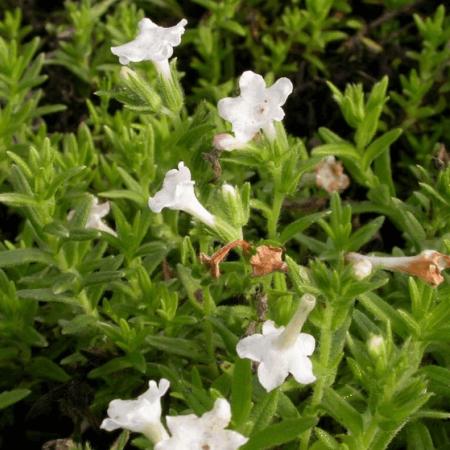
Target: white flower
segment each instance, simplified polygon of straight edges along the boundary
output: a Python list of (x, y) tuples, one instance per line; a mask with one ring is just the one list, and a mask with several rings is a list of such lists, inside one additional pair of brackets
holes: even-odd
[(441, 272), (450, 267), (450, 256), (441, 253), (434, 250), (423, 250), (420, 254), (413, 256), (409, 256), (395, 257), (391, 256), (385, 257), (365, 255), (353, 252), (346, 255), (346, 260), (352, 263), (355, 276), (361, 278), (366, 270), (369, 275), (372, 268), (379, 268), (387, 270), (401, 272), (418, 277), (430, 284), (436, 286), (443, 282), (444, 278)]
[[(85, 226), (86, 229), (96, 229), (108, 233), (117, 237), (117, 233), (102, 220), (110, 211), (110, 203), (107, 201), (103, 203), (99, 203), (98, 198), (94, 196), (93, 201)], [(67, 219), (70, 221), (73, 217), (76, 211), (72, 210), (68, 212)]]
[(190, 214), (208, 226), (213, 227), (216, 221), (214, 216), (204, 208), (197, 198), (194, 191), (194, 186), (195, 182), (191, 180), (191, 173), (189, 168), (185, 167), (183, 162), (179, 162), (178, 169), (172, 169), (167, 172), (163, 182), (163, 188), (152, 197), (149, 198), (148, 203), (150, 209), (154, 212), (159, 213), (164, 208), (168, 208), (174, 210), (180, 210)]
[(317, 186), (322, 188), (330, 193), (345, 190), (349, 186), (350, 182), (349, 177), (344, 173), (344, 169), (341, 162), (337, 162), (334, 156), (328, 156), (318, 164), (315, 170), (316, 172), (316, 182)]
[(236, 149), (241, 148), (245, 146), (246, 142), (239, 141), (238, 139), (230, 134), (226, 133), (221, 133), (216, 135), (215, 134), (213, 141), (213, 145), (216, 149), (224, 151), (230, 151)]
[(266, 321), (263, 325), (263, 334), (258, 333), (244, 338), (237, 343), (237, 352), (240, 357), (250, 359), (259, 363), (257, 375), (261, 385), (269, 392), (282, 384), (290, 372), (300, 384), (308, 384), (314, 382), (316, 378), (313, 373), (312, 363), (309, 358), (315, 348), (315, 338), (309, 334), (299, 332), (309, 313), (315, 307), (315, 298), (311, 295), (305, 293), (300, 302), (299, 307), (292, 319), (286, 327), (276, 327), (272, 321)]
[(217, 399), (212, 410), (199, 417), (193, 414), (178, 416), (167, 416), (166, 421), (171, 434), (170, 438), (161, 441), (154, 446), (155, 450), (235, 450), (247, 442), (248, 438), (235, 431), (229, 430), (225, 430), (231, 419), (231, 413), (230, 406), (227, 400), (223, 399)]
[(162, 439), (166, 439), (168, 435), (161, 422), (161, 406), (160, 399), (166, 392), (170, 385), (169, 380), (162, 378), (158, 384), (152, 380), (149, 383), (149, 389), (141, 395), (136, 400), (125, 400), (117, 399), (110, 402), (107, 413), (109, 417), (103, 420), (100, 428), (110, 431), (121, 428), (144, 434), (154, 443), (158, 442)]
[(274, 139), (275, 135), (275, 131), (273, 121), (281, 121), (285, 116), (282, 106), (294, 88), (291, 82), (288, 78), (281, 78), (274, 83), (271, 87), (267, 88), (263, 77), (251, 71), (246, 71), (241, 76), (239, 80), (240, 92), (240, 96), (232, 98), (228, 97), (220, 100), (218, 104), (219, 115), (224, 119), (232, 123), (232, 127), (236, 141), (222, 139), (222, 140), (216, 138), (217, 143), (222, 146), (226, 150), (230, 150), (232, 146), (239, 142), (243, 144), (249, 142), (261, 128), (269, 139)]
[(166, 78), (171, 78), (168, 60), (173, 55), (173, 47), (180, 44), (182, 35), (185, 31), (185, 27), (187, 20), (183, 19), (174, 26), (167, 28), (161, 27), (157, 25), (148, 18), (144, 18), (138, 23), (139, 31), (137, 37), (132, 41), (117, 47), (111, 47), (112, 53), (119, 57), (120, 63), (125, 65), (131, 62), (139, 62), (145, 60), (149, 60), (153, 62), (162, 75)]

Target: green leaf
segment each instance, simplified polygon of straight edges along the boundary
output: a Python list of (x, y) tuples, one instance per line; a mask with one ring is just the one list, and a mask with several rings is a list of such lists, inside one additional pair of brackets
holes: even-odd
[(318, 131), (320, 138), (327, 144), (328, 144), (346, 143), (347, 142), (338, 135), (332, 131), (325, 127), (321, 127)]
[(49, 265), (53, 265), (54, 263), (53, 259), (46, 253), (38, 249), (24, 248), (26, 249), (18, 249), (8, 250), (0, 252), (0, 268), (6, 267), (15, 266), (28, 263), (41, 263)]
[(131, 190), (123, 190), (118, 189), (114, 190), (106, 191), (99, 193), (99, 197), (102, 197), (112, 199), (126, 199), (134, 202), (140, 206), (145, 206), (147, 198), (142, 195)]
[(119, 436), (113, 444), (110, 449), (111, 450), (124, 450), (130, 436), (130, 432), (128, 430), (124, 430)]
[(338, 393), (329, 387), (325, 388), (322, 404), (329, 414), (345, 427), (353, 434), (357, 435), (363, 431), (363, 423), (361, 414), (354, 408), (342, 397)]
[(243, 446), (239, 448), (242, 450), (261, 450), (274, 448), (275, 446), (289, 442), (297, 438), (300, 434), (313, 427), (317, 420), (313, 418), (288, 419), (276, 424), (270, 426), (259, 432), (252, 434), (248, 442)]
[(284, 244), (298, 233), (303, 231), (316, 222), (320, 219), (324, 217), (329, 214), (329, 211), (322, 211), (324, 212), (314, 213), (296, 220), (285, 227), (282, 231), (280, 237), (280, 243)]
[(252, 396), (252, 374), (251, 361), (246, 359), (237, 359), (234, 365), (231, 396), (231, 402), (232, 418), (238, 429), (240, 429), (246, 422), (252, 406), (251, 400)]
[(77, 305), (78, 301), (73, 297), (71, 297), (59, 294), (55, 294), (51, 289), (42, 288), (38, 289), (25, 289), (17, 291), (17, 296), (22, 299), (30, 299), (39, 301), (50, 302), (55, 302), (64, 303), (72, 305)]
[(355, 251), (359, 250), (362, 246), (371, 240), (375, 234), (376, 234), (383, 224), (385, 219), (384, 217), (378, 217), (367, 224), (358, 229), (355, 233), (352, 234), (348, 241), (347, 247), (348, 251)]
[(366, 170), (369, 168), (370, 164), (384, 152), (388, 150), (391, 144), (399, 138), (403, 131), (402, 129), (397, 128), (387, 132), (378, 138), (369, 145), (365, 151), (362, 160), (363, 169)]
[(193, 340), (189, 339), (161, 336), (149, 336), (145, 339), (150, 345), (166, 353), (183, 357), (188, 359), (206, 362), (207, 358), (206, 353), (197, 345), (195, 344)]
[(423, 423), (419, 422), (413, 422), (407, 426), (406, 430), (407, 438), (407, 446), (408, 450), (434, 450), (434, 445), (430, 433), (428, 429)]
[(450, 370), (444, 367), (437, 366), (433, 365), (422, 367), (421, 372), (425, 374), (429, 381), (429, 388), (435, 393), (440, 396), (447, 397), (445, 398), (450, 399)]
[(19, 389), (15, 389), (8, 391), (4, 391), (0, 393), (0, 409), (4, 409), (20, 401), (29, 395), (32, 392), (28, 389), (24, 389), (20, 388)]
[(339, 444), (333, 436), (324, 430), (318, 427), (317, 426), (314, 430), (314, 431), (320, 442), (320, 443), (326, 447), (326, 449), (333, 450), (338, 450), (339, 448)]
[(358, 152), (354, 146), (347, 142), (343, 142), (341, 143), (335, 143), (322, 145), (314, 148), (312, 154), (316, 156), (336, 156), (344, 159), (348, 159), (357, 162), (359, 162), (360, 157)]
[(38, 202), (35, 199), (28, 195), (17, 193), (2, 193), (0, 196), (0, 203), (4, 203), (8, 204), (12, 206), (20, 207), (27, 206), (38, 206)]
[(275, 389), (269, 393), (264, 396), (255, 406), (252, 413), (252, 417), (254, 424), (252, 433), (256, 433), (266, 428), (272, 420), (277, 410), (279, 395), (279, 389)]
[(69, 381), (71, 378), (61, 367), (50, 359), (45, 357), (34, 357), (27, 368), (29, 372), (33, 377), (40, 378), (57, 381), (63, 383)]
[(99, 367), (89, 372), (88, 378), (94, 379), (98, 378), (107, 377), (116, 372), (132, 367), (133, 363), (125, 357), (119, 357), (111, 360)]

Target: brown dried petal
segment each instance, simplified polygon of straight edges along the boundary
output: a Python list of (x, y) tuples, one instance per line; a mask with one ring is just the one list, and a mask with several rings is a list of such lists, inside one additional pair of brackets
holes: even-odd
[(221, 274), (219, 264), (226, 258), (228, 254), (233, 248), (240, 247), (246, 252), (247, 252), (251, 249), (251, 245), (247, 241), (243, 240), (236, 240), (224, 246), (215, 253), (210, 257), (202, 253), (200, 255), (200, 261), (206, 265), (209, 265), (210, 267), (211, 274), (213, 278), (219, 278)]
[(396, 270), (416, 276), (433, 285), (433, 286), (437, 286), (443, 282), (444, 278), (441, 273), (442, 270), (450, 267), (450, 257), (437, 251), (424, 251), (415, 258), (410, 261), (409, 263), (397, 266)]
[(257, 247), (255, 255), (251, 258), (250, 262), (252, 266), (253, 276), (261, 276), (277, 271), (287, 271), (287, 265), (282, 259), (283, 250), (282, 248), (265, 245)]

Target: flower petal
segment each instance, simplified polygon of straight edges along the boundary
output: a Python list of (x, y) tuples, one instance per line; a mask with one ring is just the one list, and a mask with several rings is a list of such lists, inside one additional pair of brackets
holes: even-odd
[(144, 18), (139, 21), (138, 26), (139, 31), (149, 30), (152, 29), (158, 28), (158, 25), (154, 23), (151, 19), (147, 18)]
[(285, 114), (283, 110), (280, 106), (277, 106), (271, 110), (271, 116), (272, 120), (278, 121), (282, 121), (285, 116)]
[(248, 438), (235, 431), (229, 430), (224, 430), (219, 432), (215, 432), (213, 439), (210, 439), (209, 442), (211, 444), (211, 448), (215, 449), (226, 450), (235, 450), (246, 443), (248, 440)]
[(287, 361), (282, 353), (278, 354), (271, 350), (269, 353), (265, 355), (263, 362), (260, 363), (258, 367), (258, 378), (262, 386), (269, 392), (281, 385), (287, 377), (289, 373)]
[(237, 122), (235, 121), (245, 120), (248, 106), (244, 100), (240, 97), (233, 98), (229, 97), (221, 99), (218, 103), (218, 112), (221, 117), (226, 120), (232, 123)]
[(255, 135), (259, 130), (260, 127), (257, 125), (251, 124), (247, 122), (234, 122), (232, 128), (237, 140), (240, 142), (245, 143), (249, 142)]
[(158, 384), (153, 380), (149, 381), (149, 387), (147, 391), (142, 394), (138, 397), (139, 399), (144, 398), (150, 402), (154, 402), (157, 401), (166, 393), (170, 386), (170, 382), (166, 379), (162, 378)]
[(295, 351), (302, 355), (309, 356), (314, 352), (315, 346), (315, 339), (312, 335), (305, 333), (300, 333), (295, 343), (296, 349)]
[(181, 19), (176, 25), (172, 27), (166, 28), (167, 36), (166, 34), (166, 39), (169, 44), (173, 46), (178, 46), (181, 42), (181, 37), (183, 33), (184, 35), (185, 30), (184, 26), (188, 23), (186, 19)]
[(114, 420), (109, 418), (107, 418), (103, 420), (100, 426), (100, 428), (105, 430), (108, 431), (113, 431), (117, 429), (122, 427), (122, 425)]
[(201, 423), (199, 422), (199, 418), (194, 414), (186, 414), (188, 415), (172, 416), (166, 416), (166, 420), (167, 426), (169, 430), (173, 437), (180, 436), (189, 436), (195, 433), (202, 432), (203, 428)]
[(203, 414), (200, 419), (207, 430), (216, 431), (223, 429), (228, 426), (231, 419), (231, 410), (229, 402), (222, 398), (218, 398), (214, 404), (213, 409)]
[(304, 384), (308, 384), (312, 383), (317, 380), (313, 372), (313, 368), (311, 360), (308, 357), (300, 355), (295, 355), (293, 352), (289, 362), (289, 371), (299, 383)]
[(293, 89), (293, 84), (288, 78), (284, 77), (279, 79), (271, 86), (267, 90), (267, 94), (270, 98), (272, 102), (278, 106), (282, 106), (286, 101), (288, 96), (292, 93)]
[(96, 215), (101, 218), (107, 215), (110, 211), (110, 205), (109, 201), (105, 201), (104, 203), (99, 203), (97, 198), (95, 197), (94, 196), (94, 201), (91, 208), (90, 214), (95, 215)]
[(148, 205), (151, 210), (156, 213), (160, 213), (163, 209), (167, 207), (171, 207), (174, 201), (173, 194), (165, 190), (161, 190), (156, 193), (154, 197), (149, 197), (148, 201)]
[(265, 321), (262, 327), (262, 331), (263, 335), (274, 334), (278, 335), (282, 333), (285, 327), (283, 326), (277, 328), (274, 322), (270, 320), (266, 321)]
[(239, 80), (239, 84), (241, 96), (247, 100), (254, 101), (263, 101), (265, 94), (266, 84), (262, 76), (251, 71), (245, 71), (241, 76)]
[(246, 337), (239, 341), (236, 347), (236, 350), (240, 358), (247, 358), (258, 362), (262, 361), (263, 356), (266, 349), (265, 342), (263, 335), (257, 333)]
[(178, 437), (171, 437), (168, 439), (166, 439), (159, 442), (155, 445), (154, 450), (185, 450), (188, 448), (189, 442), (187, 442), (186, 438)]

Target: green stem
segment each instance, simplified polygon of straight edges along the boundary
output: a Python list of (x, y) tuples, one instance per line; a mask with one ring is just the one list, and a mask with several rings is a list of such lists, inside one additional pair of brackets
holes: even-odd
[(284, 194), (280, 192), (275, 191), (274, 196), (271, 215), (268, 219), (268, 235), (269, 239), (277, 239), (277, 226), (282, 206), (284, 199)]
[[(329, 378), (328, 369), (331, 352), (332, 340), (332, 335), (331, 328), (333, 316), (333, 308), (328, 304), (324, 312), (324, 316), (321, 328), (319, 348), (320, 350), (319, 361), (322, 372), (323, 370), (322, 376), (319, 376), (314, 386), (310, 408), (312, 411), (319, 406), (322, 400), (324, 392), (324, 388), (329, 384)], [(311, 428), (301, 436), (300, 450), (308, 450), (309, 446), (309, 442), (311, 435)]]

